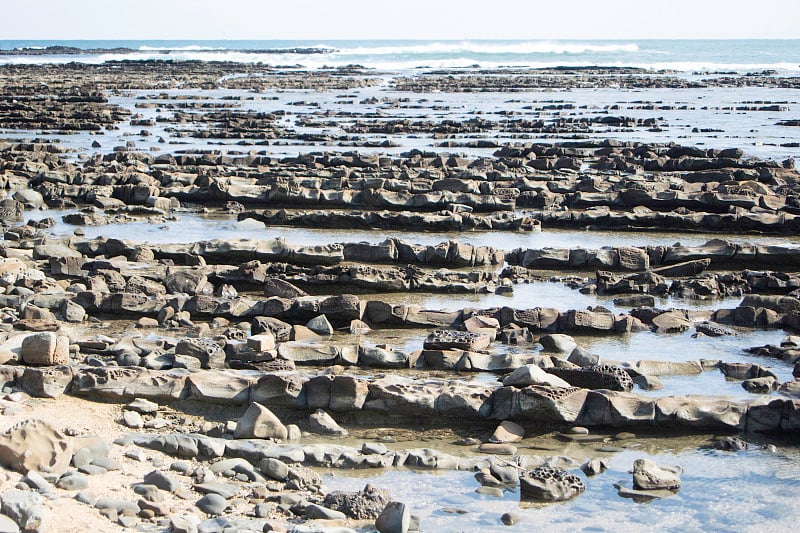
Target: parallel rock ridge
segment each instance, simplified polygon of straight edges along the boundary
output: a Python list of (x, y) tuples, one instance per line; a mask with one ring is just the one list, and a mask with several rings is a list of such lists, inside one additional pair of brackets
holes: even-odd
[(352, 376), (337, 376), (328, 389), (311, 388), (316, 380), (294, 374), (242, 373), (232, 370), (214, 373), (214, 390), (206, 389), (200, 382), (202, 374), (134, 368), (123, 369), (85, 368), (77, 369), (69, 389), (72, 394), (127, 400), (136, 397), (156, 400), (178, 400), (187, 398), (223, 404), (240, 405), (268, 397), (271, 405), (303, 410), (321, 408), (335, 412), (369, 411), (403, 416), (410, 419), (422, 417), (450, 417), (465, 420), (513, 419), (525, 424), (550, 423), (587, 426), (640, 427), (663, 426), (696, 430), (740, 430), (794, 432), (800, 430), (800, 401), (787, 398), (768, 400), (738, 401), (702, 396), (678, 396), (654, 397), (613, 391), (531, 385), (520, 388), (508, 386), (474, 385), (454, 380), (428, 379), (423, 381), (400, 377), (369, 379)]

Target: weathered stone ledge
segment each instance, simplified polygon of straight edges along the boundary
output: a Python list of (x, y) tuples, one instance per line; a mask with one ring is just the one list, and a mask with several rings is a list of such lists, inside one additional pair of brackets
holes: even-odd
[[(655, 397), (599, 389), (567, 388), (533, 385), (521, 388), (432, 378), (416, 379), (398, 376), (367, 378), (338, 375), (305, 376), (295, 373), (267, 373), (231, 370), (190, 372), (183, 370), (160, 371), (134, 367), (57, 367), (55, 372), (48, 374), (50, 394), (59, 390), (75, 395), (118, 401), (140, 398), (163, 402), (187, 400), (232, 405), (246, 405), (255, 401), (271, 408), (296, 410), (321, 409), (342, 413), (364, 412), (389, 417), (431, 417), (457, 419), (463, 422), (493, 420), (515, 420), (527, 425), (552, 424), (623, 428), (664, 427), (694, 431), (704, 430), (794, 432), (800, 430), (800, 401), (786, 398), (740, 401), (698, 395)], [(25, 380), (26, 369), (18, 376), (19, 368), (1, 367), (5, 377)]]
[[(720, 239), (713, 239), (702, 245), (696, 246), (685, 246), (678, 244), (667, 246), (663, 245), (640, 247), (627, 246), (602, 248), (594, 250), (581, 248), (564, 248), (516, 249), (507, 253), (505, 259), (511, 265), (518, 265), (534, 269), (580, 269), (644, 271), (657, 267), (675, 265), (685, 263), (707, 261), (706, 267), (716, 268), (731, 267), (763, 268), (780, 267), (791, 270), (800, 269), (800, 247), (780, 245), (759, 245), (747, 243), (735, 243)], [(703, 268), (697, 263), (683, 273), (675, 272), (670, 275), (689, 275), (699, 273)]]
[(480, 231), (539, 231), (541, 226), (538, 220), (510, 213), (489, 216), (470, 213), (465, 207), (451, 206), (451, 209), (435, 213), (418, 213), (410, 211), (328, 211), (320, 210), (306, 211), (266, 210), (258, 212), (248, 211), (238, 214), (238, 220), (252, 219), (262, 222), (268, 227), (275, 226), (319, 227), (349, 229), (396, 229), (431, 232)]

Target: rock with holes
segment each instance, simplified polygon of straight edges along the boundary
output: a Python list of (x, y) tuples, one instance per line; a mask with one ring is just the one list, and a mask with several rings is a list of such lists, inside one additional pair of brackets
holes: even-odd
[(634, 385), (632, 379), (628, 373), (620, 367), (602, 364), (584, 368), (549, 368), (545, 371), (559, 377), (567, 382), (572, 386), (590, 389), (603, 389), (627, 392), (632, 390)]
[(31, 470), (43, 473), (62, 474), (69, 465), (72, 455), (72, 445), (62, 433), (42, 420), (28, 419), (20, 422), (0, 434), (0, 464), (21, 473), (26, 473)]
[(450, 350), (452, 349), (470, 351), (477, 351), (482, 350), (488, 347), (491, 341), (491, 336), (484, 333), (471, 333), (466, 331), (444, 330), (437, 330), (430, 334), (426, 339), (423, 346), (425, 350)]
[(633, 469), (633, 483), (634, 489), (641, 490), (656, 490), (661, 489), (676, 490), (680, 488), (681, 482), (679, 475), (682, 469), (674, 467), (663, 467), (647, 459), (639, 459), (634, 462)]
[(724, 336), (737, 336), (736, 332), (732, 330), (715, 323), (707, 322), (699, 323), (694, 325), (697, 332), (707, 336), (715, 337)]
[(542, 466), (525, 473), (520, 477), (521, 496), (537, 501), (549, 502), (564, 501), (574, 498), (585, 490), (585, 485), (578, 476), (559, 468)]
[(377, 488), (367, 484), (362, 491), (356, 492), (350, 492), (336, 491), (327, 494), (323, 500), (322, 505), (330, 509), (342, 512), (349, 517), (358, 520), (374, 520), (379, 516), (390, 500), (388, 492)]

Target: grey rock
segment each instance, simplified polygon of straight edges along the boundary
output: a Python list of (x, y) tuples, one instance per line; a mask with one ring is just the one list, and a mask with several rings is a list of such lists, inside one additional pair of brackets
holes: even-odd
[(135, 411), (123, 411), (122, 419), (125, 426), (134, 429), (140, 429), (144, 427), (144, 421), (139, 413)]
[(151, 502), (160, 502), (164, 501), (164, 492), (154, 485), (146, 484), (137, 484), (133, 486), (134, 492), (139, 495), (145, 500)]
[(502, 515), (500, 519), (503, 524), (507, 526), (511, 526), (516, 524), (520, 521), (520, 517), (517, 513), (511, 512), (507, 512)]
[(342, 520), (346, 518), (345, 514), (339, 511), (332, 510), (320, 505), (314, 504), (310, 504), (306, 506), (304, 514), (305, 517), (311, 519), (338, 520)]
[(336, 422), (328, 413), (321, 409), (318, 409), (309, 416), (309, 425), (312, 432), (321, 434), (339, 436), (344, 436), (349, 435), (347, 431), (339, 426)]
[(133, 411), (144, 414), (149, 414), (157, 412), (159, 405), (156, 403), (151, 401), (144, 398), (136, 398), (123, 407), (124, 410)]
[(567, 361), (582, 367), (587, 367), (599, 364), (599, 356), (590, 353), (580, 346), (576, 346), (576, 348), (572, 351), (567, 359)]
[(139, 513), (140, 509), (136, 503), (124, 499), (104, 498), (100, 498), (95, 503), (94, 507), (99, 510), (109, 509), (114, 511), (119, 515), (135, 516)]
[(318, 315), (318, 316), (310, 320), (306, 323), (306, 327), (318, 335), (327, 336), (333, 335), (334, 331), (333, 327), (330, 323), (325, 315)]
[(540, 337), (539, 342), (543, 346), (546, 351), (567, 354), (571, 353), (578, 345), (572, 336), (564, 334), (547, 334)]
[(208, 493), (196, 502), (196, 506), (205, 513), (211, 515), (221, 515), (227, 507), (227, 500), (218, 494), (214, 493)]
[(83, 490), (87, 488), (89, 484), (86, 476), (76, 472), (72, 472), (63, 475), (56, 483), (57, 487), (64, 490)]
[(144, 483), (156, 486), (160, 489), (168, 492), (173, 493), (181, 487), (181, 483), (173, 477), (168, 475), (165, 473), (155, 469), (144, 476)]
[(208, 481), (208, 482), (196, 484), (193, 487), (196, 491), (205, 494), (215, 494), (225, 499), (230, 499), (236, 496), (239, 492), (239, 488), (237, 485), (212, 481)]
[(52, 488), (49, 482), (43, 478), (41, 474), (34, 470), (30, 470), (23, 477), (21, 481), (28, 485), (33, 489), (40, 492), (47, 492)]
[(97, 501), (97, 497), (91, 492), (87, 490), (84, 490), (79, 492), (75, 495), (75, 499), (80, 502), (93, 507)]
[(388, 503), (375, 522), (375, 527), (379, 533), (408, 533), (410, 524), (410, 512), (408, 508), (404, 503), (392, 501)]
[(552, 387), (559, 387), (566, 388), (571, 387), (569, 383), (559, 377), (548, 373), (536, 365), (524, 365), (519, 367), (503, 378), (502, 383), (507, 386), (525, 387), (531, 385), (540, 385)]
[(238, 422), (235, 429), (233, 435), (235, 439), (257, 438), (266, 439), (264, 438), (286, 439), (288, 435), (288, 430), (278, 418), (269, 409), (256, 402), (252, 402), (242, 417)]
[(633, 469), (633, 487), (637, 490), (651, 490), (660, 489), (675, 490), (680, 488), (681, 484), (679, 476), (680, 469), (669, 467), (663, 467), (647, 459), (639, 459), (634, 462)]
[(174, 515), (170, 517), (170, 524), (172, 533), (197, 533), (198, 529), (197, 527), (200, 522), (200, 519), (194, 515), (188, 514), (186, 515)]
[(43, 506), (43, 499), (38, 493), (27, 491), (13, 490), (0, 495), (0, 506), (2, 513), (10, 518), (24, 531), (46, 531), (45, 525), (45, 510)]
[(581, 466), (581, 470), (588, 476), (592, 476), (597, 475), (603, 472), (608, 468), (608, 464), (604, 459), (598, 458), (594, 458), (586, 460)]
[(289, 471), (289, 467), (284, 462), (274, 458), (264, 458), (259, 464), (259, 468), (263, 474), (269, 478), (279, 481), (283, 481), (288, 477)]

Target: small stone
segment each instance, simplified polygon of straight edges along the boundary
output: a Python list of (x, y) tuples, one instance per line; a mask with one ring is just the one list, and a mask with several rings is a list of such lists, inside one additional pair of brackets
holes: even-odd
[(196, 502), (196, 506), (205, 513), (211, 515), (219, 515), (223, 513), (227, 507), (227, 503), (226, 499), (219, 495), (214, 493), (208, 493)]
[(587, 435), (590, 433), (589, 432), (588, 428), (583, 427), (579, 426), (573, 426), (565, 431), (565, 433), (569, 434), (578, 435)]
[(162, 429), (172, 425), (172, 422), (168, 420), (161, 417), (156, 417), (145, 422), (144, 427), (148, 429)]
[(517, 442), (523, 439), (525, 434), (524, 428), (518, 424), (507, 420), (502, 422), (495, 430), (493, 434), (490, 438), (490, 443), (508, 443)]
[(272, 506), (268, 504), (264, 503), (259, 503), (261, 504), (256, 504), (253, 511), (253, 515), (258, 518), (267, 518), (270, 514), (272, 510)]
[(156, 328), (160, 325), (157, 319), (149, 317), (140, 317), (136, 323), (136, 327), (144, 329), (149, 328)]
[(311, 519), (336, 520), (342, 520), (346, 519), (346, 515), (339, 511), (334, 510), (315, 504), (310, 504), (305, 508), (304, 517)]
[(388, 453), (388, 448), (384, 444), (378, 443), (368, 443), (366, 442), (362, 444), (361, 453), (365, 455), (382, 455)]
[(51, 489), (51, 485), (48, 481), (44, 479), (40, 473), (34, 470), (29, 470), (21, 480), (31, 488), (40, 492), (46, 492)]
[(130, 428), (135, 429), (140, 429), (144, 427), (144, 421), (139, 413), (134, 411), (123, 411), (123, 421), (124, 425)]
[(139, 448), (134, 448), (136, 449), (131, 449), (126, 451), (124, 455), (127, 458), (135, 460), (141, 462), (146, 462), (146, 456), (143, 450)]
[(79, 492), (75, 495), (75, 499), (80, 502), (93, 507), (96, 503), (97, 499), (95, 495), (91, 492), (86, 490), (82, 490), (84, 491)]
[(120, 525), (125, 528), (132, 528), (137, 525), (138, 521), (135, 517), (125, 515), (121, 515), (117, 520)]
[(256, 402), (252, 402), (237, 424), (233, 434), (235, 439), (256, 438), (268, 438), (285, 439), (288, 434), (288, 430), (274, 414), (269, 409)]
[(154, 485), (160, 489), (172, 493), (176, 491), (181, 485), (179, 481), (172, 477), (158, 470), (154, 470), (144, 476), (144, 484)]
[(315, 433), (328, 435), (341, 436), (349, 435), (347, 431), (339, 426), (336, 422), (328, 413), (321, 409), (317, 409), (314, 413), (309, 416), (309, 423), (311, 431)]
[(144, 414), (149, 414), (157, 412), (159, 407), (157, 403), (151, 401), (143, 398), (137, 398), (132, 401), (123, 407), (124, 410), (133, 411)]
[(517, 448), (511, 444), (501, 443), (484, 443), (480, 445), (479, 450), (480, 452), (489, 454), (506, 455), (513, 455), (517, 453)]
[(81, 473), (92, 476), (97, 475), (101, 475), (107, 473), (108, 471), (107, 469), (96, 465), (91, 464), (83, 466), (78, 469)]
[(476, 489), (475, 492), (479, 494), (488, 496), (497, 497), (502, 497), (503, 493), (502, 489), (496, 487), (482, 486)]
[(520, 521), (520, 517), (517, 513), (511, 512), (507, 512), (502, 515), (500, 519), (503, 524), (507, 526), (511, 526), (516, 524)]
[(640, 490), (667, 489), (672, 490), (679, 489), (682, 484), (678, 475), (680, 469), (673, 467), (663, 467), (647, 459), (639, 459), (634, 462), (633, 471), (633, 489)]
[(487, 486), (496, 487), (504, 484), (492, 474), (490, 469), (484, 468), (474, 475), (475, 479), (483, 486)]
[(305, 326), (313, 332), (319, 335), (324, 336), (328, 336), (333, 335), (334, 331), (332, 326), (325, 315), (318, 315), (318, 316), (308, 321)]
[(588, 476), (592, 476), (597, 475), (605, 471), (609, 467), (604, 459), (597, 458), (593, 458), (588, 460), (581, 465), (581, 470)]
[(187, 461), (176, 461), (170, 464), (170, 470), (178, 472), (184, 475), (189, 475), (192, 468), (192, 464)]
[(170, 517), (170, 524), (172, 533), (197, 533), (198, 529), (197, 527), (201, 522), (200, 518), (192, 514), (179, 516), (175, 515)]
[(259, 469), (265, 476), (278, 481), (283, 481), (289, 476), (289, 467), (283, 462), (274, 458), (264, 458), (259, 464)]
[(160, 502), (164, 500), (164, 492), (154, 485), (144, 484), (137, 484), (133, 486), (134, 492), (139, 495), (144, 499), (151, 502)]
[(194, 485), (193, 488), (198, 492), (206, 494), (216, 494), (226, 499), (230, 499), (236, 496), (239, 492), (239, 487), (233, 484), (210, 481), (203, 483)]
[(290, 424), (286, 426), (287, 430), (287, 435), (286, 440), (293, 441), (299, 440), (302, 436), (302, 433), (299, 427), (295, 424)]
[(89, 482), (86, 476), (76, 472), (72, 472), (63, 475), (56, 483), (57, 487), (63, 490), (82, 490), (88, 488)]
[(170, 512), (170, 507), (167, 503), (163, 502), (155, 502), (147, 500), (143, 498), (138, 501), (138, 505), (142, 511), (149, 511), (155, 516), (167, 516)]

